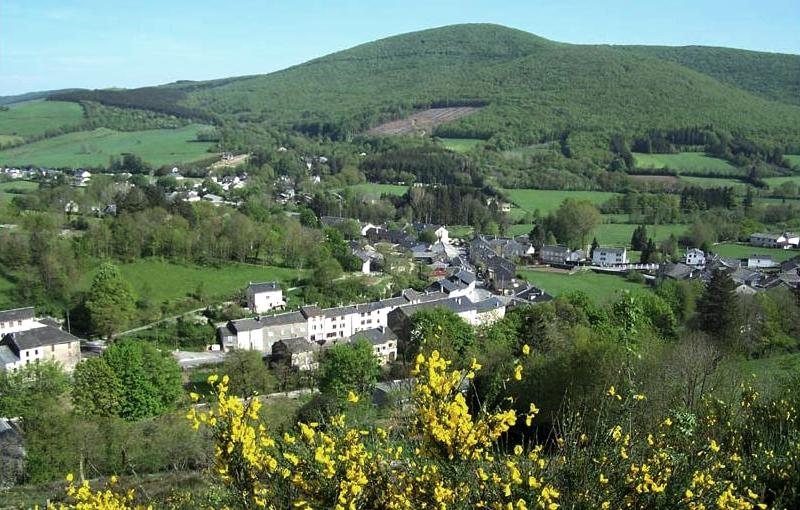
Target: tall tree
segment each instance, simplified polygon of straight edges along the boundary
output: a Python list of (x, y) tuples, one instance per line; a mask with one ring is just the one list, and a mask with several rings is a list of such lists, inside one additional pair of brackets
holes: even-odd
[(739, 318), (735, 283), (726, 271), (717, 270), (707, 285), (704, 295), (698, 305), (698, 316), (700, 328), (722, 345), (734, 345), (737, 341), (739, 326)]
[(135, 302), (130, 284), (122, 277), (116, 265), (109, 263), (103, 263), (95, 276), (86, 300), (86, 307), (89, 312), (92, 326), (95, 333), (104, 337), (109, 337), (114, 333), (124, 328), (132, 319), (135, 308)]
[(230, 390), (232, 394), (247, 397), (256, 394), (267, 394), (277, 386), (277, 380), (268, 370), (262, 357), (262, 353), (257, 351), (243, 350), (238, 350), (227, 354), (222, 370), (230, 379)]
[(123, 389), (116, 375), (106, 361), (105, 356), (86, 358), (77, 365), (73, 374), (72, 401), (77, 411), (81, 414), (88, 416), (119, 416), (123, 395)]

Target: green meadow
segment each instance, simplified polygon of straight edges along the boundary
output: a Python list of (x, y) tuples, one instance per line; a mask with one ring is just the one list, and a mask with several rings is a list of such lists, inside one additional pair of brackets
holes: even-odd
[(505, 189), (504, 191), (512, 202), (520, 209), (525, 212), (532, 212), (538, 209), (543, 215), (548, 213), (557, 209), (565, 199), (569, 198), (588, 201), (598, 206), (617, 194), (611, 192), (589, 191), (573, 191), (551, 190), (525, 189)]
[(637, 167), (642, 168), (662, 169), (667, 168), (679, 171), (679, 173), (690, 173), (700, 171), (716, 171), (728, 173), (739, 173), (740, 171), (725, 160), (711, 157), (699, 152), (682, 152), (674, 154), (656, 154), (634, 153), (634, 157)]
[(20, 144), (24, 142), (24, 138), (18, 136), (12, 135), (8, 135), (0, 134), (0, 149), (11, 146)]
[(753, 254), (765, 255), (763, 254), (771, 255), (775, 260), (782, 261), (790, 259), (800, 254), (799, 250), (787, 250), (772, 248), (757, 247), (744, 244), (716, 244), (710, 249), (721, 256), (728, 258), (744, 259)]
[(385, 194), (400, 196), (404, 195), (408, 191), (408, 186), (387, 184), (365, 183), (350, 186), (347, 188), (366, 194), (376, 195), (379, 196)]
[(781, 177), (771, 177), (763, 179), (770, 187), (774, 189), (784, 183), (788, 182), (792, 182), (800, 186), (800, 176), (785, 176)]
[(21, 137), (39, 136), (51, 129), (60, 127), (80, 125), (84, 119), (83, 109), (78, 103), (68, 102), (45, 101), (41, 100), (9, 105), (9, 110), (0, 112), (0, 134), (7, 135), (15, 135)]
[(457, 138), (442, 138), (441, 141), (444, 147), (455, 152), (463, 153), (468, 152), (474, 148), (482, 145), (486, 143), (486, 140), (479, 139)]
[(788, 160), (793, 166), (800, 168), (800, 155), (794, 154), (792, 155), (784, 155), (784, 158)]
[(38, 189), (38, 183), (30, 181), (14, 180), (16, 181), (9, 181), (0, 183), (0, 203), (10, 202), (13, 197), (19, 194), (14, 192), (22, 192), (27, 193)]
[[(243, 289), (251, 282), (278, 281), (287, 289), (295, 284), (296, 279), (305, 275), (304, 271), (286, 268), (230, 263), (219, 266), (202, 266), (194, 264), (184, 264), (154, 259), (144, 259), (133, 262), (119, 265), (121, 273), (131, 284), (137, 296), (146, 295), (156, 303), (173, 302), (185, 298), (196, 290), (201, 281), (206, 293), (212, 298), (227, 299), (237, 291)], [(94, 276), (94, 270), (87, 273), (82, 282), (82, 287), (88, 289)]]
[[(604, 223), (597, 226), (593, 231), (592, 236), (596, 237), (599, 243), (604, 246), (628, 246), (634, 230), (638, 225), (634, 224)], [(668, 224), (666, 225), (646, 225), (648, 236), (653, 238), (657, 242), (667, 239), (672, 234), (679, 238), (687, 230), (688, 226), (679, 224)], [(507, 234), (511, 236), (526, 235), (532, 230), (533, 224), (514, 224), (509, 227)]]
[(101, 128), (90, 131), (75, 132), (37, 141), (26, 145), (0, 151), (0, 165), (29, 165), (59, 167), (100, 167), (108, 165), (110, 157), (126, 153), (135, 153), (154, 166), (191, 162), (211, 156), (208, 150), (214, 145), (210, 142), (195, 142), (195, 135), (202, 126), (195, 124), (178, 129), (168, 129), (122, 132)]
[(680, 176), (680, 182), (695, 186), (706, 188), (707, 187), (732, 187), (743, 192), (747, 185), (738, 179), (724, 178), (705, 177), (685, 176)]
[(595, 273), (590, 271), (584, 271), (574, 274), (527, 270), (520, 270), (520, 275), (532, 284), (555, 296), (573, 291), (582, 291), (597, 302), (602, 303), (610, 301), (622, 290), (642, 290), (647, 289), (642, 284), (634, 283), (627, 280), (622, 276)]

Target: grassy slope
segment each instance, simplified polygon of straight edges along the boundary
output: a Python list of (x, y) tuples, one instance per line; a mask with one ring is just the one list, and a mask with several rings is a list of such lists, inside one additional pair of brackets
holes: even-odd
[(414, 107), (431, 101), (480, 99), (491, 102), (486, 109), (447, 126), (450, 136), (504, 131), (535, 136), (566, 128), (574, 129), (577, 140), (591, 132), (638, 132), (649, 127), (677, 127), (712, 124), (719, 127), (738, 128), (759, 137), (797, 139), (800, 107), (768, 100), (679, 64), (619, 48), (555, 43), (521, 31), (493, 25), (452, 25), (387, 38), (318, 59), (273, 74), (232, 80), (218, 86), (190, 90), (182, 104), (193, 108), (249, 118), (289, 124), (307, 121), (348, 121), (353, 133), (379, 121), (409, 113)]
[(694, 186), (705, 187), (732, 187), (736, 188), (740, 191), (744, 192), (746, 185), (744, 182), (736, 179), (722, 178), (705, 177), (681, 176), (680, 181)]
[(775, 177), (765, 178), (764, 181), (771, 187), (769, 188), (774, 188), (786, 182), (793, 182), (798, 185), (800, 185), (800, 176), (791, 176), (787, 177)]
[(538, 208), (541, 214), (546, 214), (557, 209), (565, 199), (570, 198), (581, 200), (586, 200), (596, 205), (600, 205), (616, 194), (609, 192), (587, 191), (572, 191), (550, 190), (522, 189), (506, 189), (505, 191), (513, 203), (522, 210), (532, 212)]
[[(628, 246), (633, 232), (637, 225), (631, 224), (603, 223), (594, 230), (592, 236), (595, 236), (600, 244), (604, 246)], [(653, 237), (657, 242), (668, 238), (673, 233), (677, 238), (686, 231), (688, 225), (673, 224), (668, 225), (647, 225), (648, 236)], [(510, 226), (508, 234), (513, 236), (520, 235), (527, 235), (533, 228), (533, 224), (516, 224)]]
[(464, 153), (468, 152), (474, 148), (482, 145), (486, 143), (485, 140), (465, 138), (442, 138), (442, 145), (446, 148), (455, 152)]
[(349, 188), (362, 193), (378, 195), (387, 194), (400, 196), (405, 194), (408, 190), (407, 186), (394, 185), (388, 184), (366, 183), (349, 186)]
[(800, 155), (796, 155), (792, 154), (794, 155), (785, 155), (784, 157), (789, 160), (789, 162), (793, 165), (798, 168), (800, 168)]
[[(238, 264), (227, 264), (220, 267), (207, 267), (190, 264), (180, 264), (154, 259), (146, 259), (121, 265), (120, 269), (124, 277), (132, 284), (138, 296), (147, 291), (148, 296), (155, 302), (173, 301), (182, 299), (197, 289), (199, 283), (203, 282), (206, 292), (213, 298), (227, 299), (236, 291), (244, 288), (252, 281), (256, 282), (277, 280), (283, 284), (285, 289), (289, 288), (292, 281), (303, 274), (302, 271), (284, 268)], [(88, 289), (94, 276), (93, 271), (84, 276), (82, 286)]]
[(576, 290), (583, 291), (598, 303), (603, 303), (613, 299), (619, 290), (631, 290), (646, 289), (643, 285), (627, 281), (622, 276), (599, 274), (592, 272), (582, 272), (572, 275), (561, 273), (523, 270), (519, 272), (522, 276), (534, 285), (553, 295), (557, 295)]
[(634, 153), (635, 160), (638, 167), (645, 168), (653, 168), (657, 169), (668, 168), (675, 170), (699, 171), (706, 170), (735, 173), (738, 172), (736, 168), (726, 161), (721, 159), (710, 157), (702, 153), (690, 152), (685, 152), (674, 154), (654, 154)]
[(742, 244), (720, 244), (712, 246), (712, 251), (724, 257), (742, 259), (754, 254), (758, 254), (762, 255), (766, 254), (770, 255), (776, 260), (782, 261), (790, 259), (800, 254), (797, 250), (786, 250), (770, 248), (755, 247)]
[(13, 197), (18, 195), (16, 193), (11, 193), (10, 190), (17, 190), (29, 192), (38, 189), (38, 183), (29, 181), (25, 181), (15, 180), (17, 181), (0, 182), (0, 203), (10, 202)]
[(27, 164), (58, 167), (67, 166), (77, 167), (86, 166), (103, 166), (108, 164), (110, 157), (129, 152), (139, 155), (146, 161), (156, 166), (192, 161), (209, 156), (208, 149), (214, 144), (193, 141), (200, 125), (191, 125), (183, 128), (171, 130), (154, 130), (127, 132), (120, 132), (102, 128), (91, 131), (70, 133), (53, 138), (42, 140), (22, 146), (0, 151), (0, 164), (19, 165)]
[(43, 135), (47, 130), (65, 126), (73, 126), (81, 124), (84, 120), (83, 108), (78, 104), (66, 102), (32, 101), (23, 103), (11, 104), (8, 111), (0, 111), (0, 134), (24, 137)]

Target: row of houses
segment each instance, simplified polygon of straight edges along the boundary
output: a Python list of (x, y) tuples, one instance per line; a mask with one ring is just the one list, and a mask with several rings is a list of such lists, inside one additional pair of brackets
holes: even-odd
[(771, 233), (753, 233), (750, 237), (750, 244), (753, 246), (773, 248), (790, 249), (800, 247), (800, 235), (790, 232), (782, 232), (777, 234)]
[(81, 358), (80, 345), (80, 339), (61, 329), (59, 325), (51, 319), (43, 318), (37, 318), (33, 307), (15, 309), (0, 311), (0, 371), (12, 372), (32, 363), (48, 360), (59, 362), (66, 371), (72, 371)]
[(218, 340), (224, 350), (239, 349), (257, 350), (277, 358), (288, 356), (295, 367), (302, 369), (313, 368), (314, 353), (339, 343), (351, 341), (359, 336), (364, 337), (372, 343), (376, 354), (383, 363), (391, 362), (397, 355), (397, 338), (403, 336), (409, 319), (416, 311), (427, 308), (442, 307), (450, 309), (469, 323), (475, 325), (486, 324), (504, 316), (505, 304), (494, 296), (477, 302), (464, 295), (449, 295), (444, 292), (419, 292), (407, 288), (399, 296), (374, 302), (330, 308), (320, 308), (316, 306), (304, 306), (295, 311), (229, 321), (217, 329)]

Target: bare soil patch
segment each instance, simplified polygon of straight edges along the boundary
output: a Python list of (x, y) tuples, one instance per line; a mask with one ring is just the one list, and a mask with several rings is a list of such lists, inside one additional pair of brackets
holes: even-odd
[(366, 134), (377, 135), (391, 135), (416, 133), (425, 134), (429, 134), (435, 126), (456, 120), (473, 113), (481, 109), (481, 107), (445, 107), (443, 108), (434, 108), (418, 112), (408, 117), (381, 124), (370, 129)]

